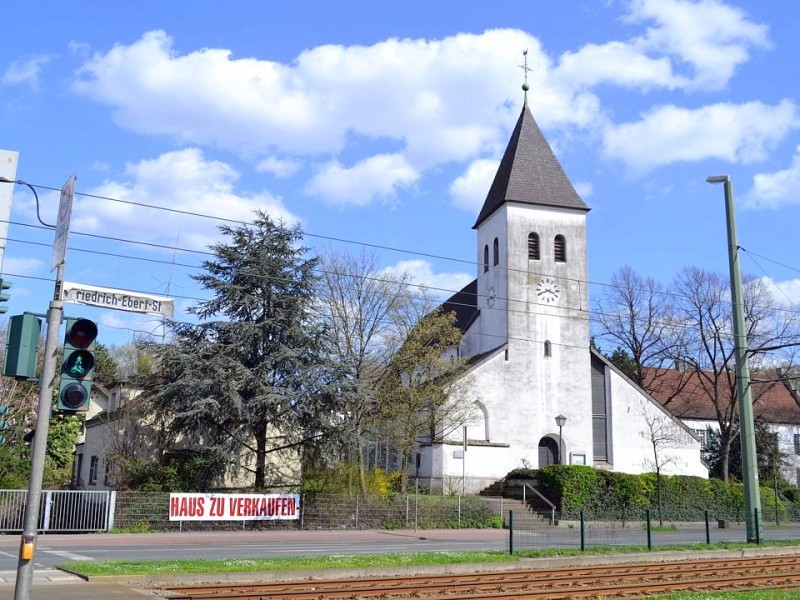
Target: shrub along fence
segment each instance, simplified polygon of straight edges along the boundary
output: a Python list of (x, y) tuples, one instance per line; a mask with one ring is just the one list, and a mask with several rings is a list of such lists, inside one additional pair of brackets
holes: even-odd
[(169, 521), (169, 493), (117, 492), (114, 519), (114, 528), (135, 531), (233, 529), (367, 529), (424, 528), (471, 528), (502, 527), (503, 522), (493, 503), (477, 497), (437, 496), (410, 494), (398, 494), (386, 496), (354, 496), (323, 494), (306, 494), (301, 497), (300, 520), (289, 521)]

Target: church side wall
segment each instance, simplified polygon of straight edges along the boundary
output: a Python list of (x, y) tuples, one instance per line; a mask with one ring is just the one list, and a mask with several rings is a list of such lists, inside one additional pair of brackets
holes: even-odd
[(610, 380), (610, 390), (614, 405), (614, 409), (611, 415), (614, 452), (613, 470), (635, 474), (654, 471), (655, 456), (651, 440), (650, 425), (659, 430), (658, 436), (662, 438), (665, 432), (671, 440), (660, 443), (659, 460), (662, 465), (662, 473), (668, 475), (684, 475), (708, 478), (708, 472), (701, 458), (700, 442), (696, 439), (660, 407), (626, 379), (611, 369), (607, 369), (606, 373)]

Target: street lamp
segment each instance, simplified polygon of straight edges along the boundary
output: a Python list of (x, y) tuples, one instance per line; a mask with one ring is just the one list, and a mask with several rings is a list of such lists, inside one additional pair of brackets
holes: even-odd
[(563, 464), (562, 439), (562, 429), (567, 419), (564, 415), (560, 414), (555, 417), (556, 422), (559, 429), (559, 464)]
[(734, 349), (737, 387), (739, 402), (740, 437), (742, 460), (742, 471), (745, 501), (747, 543), (758, 543), (758, 520), (761, 510), (760, 494), (759, 489), (752, 400), (750, 386), (750, 378), (740, 270), (739, 266), (732, 184), (729, 175), (708, 176), (706, 181), (713, 184), (724, 183), (731, 291), (735, 345)]

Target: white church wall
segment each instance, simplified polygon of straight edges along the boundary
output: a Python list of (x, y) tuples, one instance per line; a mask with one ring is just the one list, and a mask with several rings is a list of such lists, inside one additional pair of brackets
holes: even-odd
[(652, 441), (654, 437), (661, 440), (659, 444), (659, 462), (663, 465), (662, 473), (668, 475), (686, 475), (707, 478), (708, 472), (701, 458), (701, 444), (689, 431), (676, 421), (659, 405), (647, 397), (625, 378), (612, 369), (607, 369), (613, 405), (611, 433), (614, 447), (613, 470), (635, 474), (645, 472), (653, 472), (655, 456)]
[[(508, 324), (507, 301), (508, 297), (506, 231), (508, 225), (506, 208), (502, 207), (486, 221), (481, 226), (477, 233), (478, 276), (477, 281), (477, 305), (481, 312), (478, 322), (471, 330), (470, 350), (474, 350), (469, 355), (479, 354), (498, 347), (506, 343), (508, 336)], [(498, 265), (494, 265), (494, 239), (498, 240), (499, 259)], [(484, 250), (487, 246), (489, 251), (488, 269), (484, 269)]]

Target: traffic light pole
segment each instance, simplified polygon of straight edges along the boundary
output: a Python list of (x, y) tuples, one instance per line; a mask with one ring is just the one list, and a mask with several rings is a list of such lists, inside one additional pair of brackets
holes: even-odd
[(36, 547), (43, 477), (57, 363), (56, 356), (59, 345), (59, 335), (63, 312), (63, 304), (60, 297), (64, 273), (64, 262), (58, 266), (53, 300), (52, 298), (47, 315), (47, 330), (43, 364), (38, 401), (38, 411), (35, 434), (33, 438), (31, 461), (31, 469), (18, 564), (14, 600), (29, 600), (33, 577), (35, 551)]

